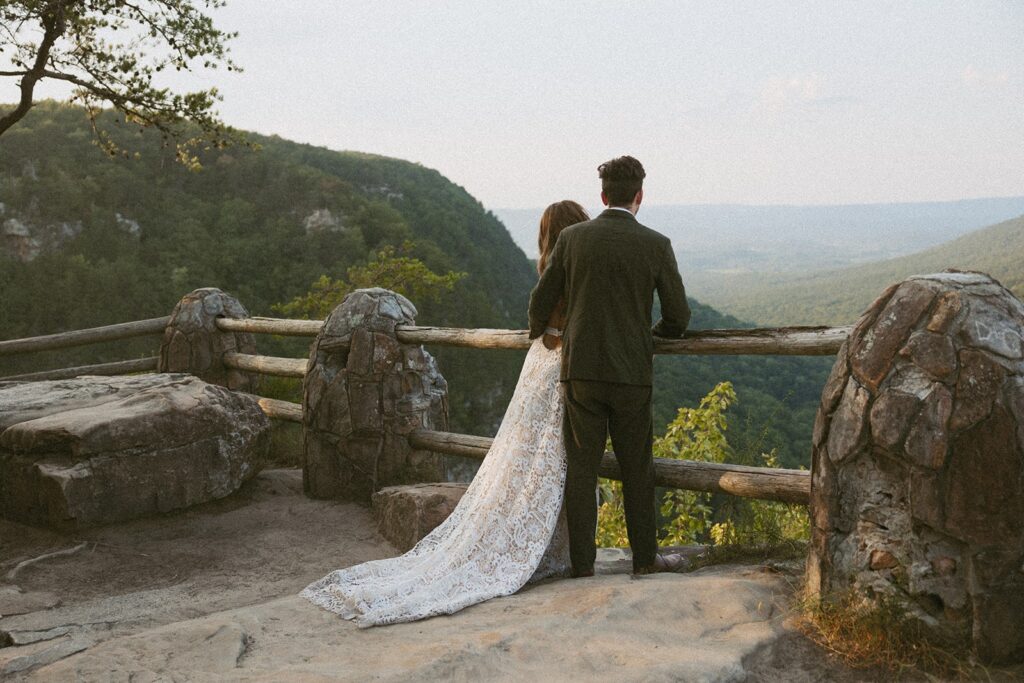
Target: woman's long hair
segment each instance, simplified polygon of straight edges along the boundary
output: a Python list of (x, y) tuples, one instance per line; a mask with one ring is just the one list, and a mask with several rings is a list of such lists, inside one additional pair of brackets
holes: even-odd
[(545, 210), (540, 220), (538, 239), (539, 254), (538, 263), (538, 272), (542, 274), (546, 267), (559, 234), (563, 229), (571, 225), (589, 220), (589, 216), (581, 205), (571, 200), (564, 200), (550, 205)]

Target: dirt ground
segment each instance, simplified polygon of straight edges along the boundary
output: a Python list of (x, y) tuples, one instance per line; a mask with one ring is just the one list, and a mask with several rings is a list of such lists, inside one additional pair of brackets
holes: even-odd
[[(115, 676), (107, 661), (127, 662), (154, 648), (173, 650), (212, 624), (212, 642), (237, 629), (245, 659), (252, 666), (281, 657), (281, 680), (308, 680), (303, 657), (287, 662), (304, 644), (288, 641), (288, 632), (299, 633), (314, 620), (318, 626), (307, 640), (326, 629), (341, 643), (358, 642), (361, 647), (395, 650), (397, 627), (362, 631), (295, 598), (300, 589), (333, 569), (398, 554), (377, 532), (369, 510), (357, 504), (310, 500), (301, 492), (301, 471), (281, 469), (264, 471), (233, 496), (183, 512), (88, 530), (66, 536), (0, 520), (0, 670), (16, 680), (60, 680), (65, 673), (79, 680), (131, 680), (136, 675)], [(536, 628), (564, 629), (568, 617), (549, 607), (564, 604), (569, 591), (581, 594), (574, 605), (601, 593), (627, 596), (599, 606), (587, 623), (614, 625), (623, 599), (633, 605), (631, 616), (620, 617), (628, 633), (644, 626), (645, 613), (668, 609), (655, 598), (654, 585), (628, 581), (628, 559), (606, 552), (595, 584), (550, 582), (431, 622), (432, 628), (408, 625), (403, 633), (444, 632), (469, 637), (479, 628), (493, 629), (505, 619), (506, 639), (547, 639)], [(758, 576), (759, 570), (750, 567), (731, 570), (708, 568), (712, 576), (692, 579), (709, 586), (735, 585), (768, 592), (776, 603), (756, 638), (748, 633), (739, 680), (848, 682), (886, 679), (883, 673), (850, 670), (817, 648), (792, 627), (785, 587), (795, 582), (784, 577)], [(455, 659), (444, 653), (446, 671), (463, 679), (475, 671), (485, 678), (508, 678), (508, 670), (486, 666), (507, 656), (507, 645)], [(151, 671), (142, 680), (221, 680), (224, 676), (176, 669), (169, 651), (163, 669)], [(410, 640), (398, 646), (425, 653), (406, 673), (409, 677), (439, 675), (438, 662), (429, 661), (432, 644)], [(277, 680), (273, 670), (244, 668), (241, 654), (232, 656), (229, 680)], [(253, 640), (261, 622), (278, 617), (296, 623)], [(676, 597), (681, 621), (664, 629), (687, 628), (683, 612), (692, 608), (684, 589)], [(72, 554), (54, 556), (17, 568), (25, 560), (86, 544)], [(644, 670), (632, 668), (627, 679), (645, 680)], [(709, 619), (706, 605), (689, 619)], [(315, 680), (353, 680), (343, 674), (323, 678), (318, 674)], [(714, 633), (706, 647), (722, 646)], [(511, 618), (518, 611), (524, 615), (522, 624)], [(364, 675), (375, 670), (360, 661)]]
[[(5, 615), (0, 621), (0, 630), (36, 628), (75, 623), (99, 639), (295, 593), (310, 582), (339, 567), (396, 554), (395, 550), (377, 533), (369, 510), (357, 504), (311, 500), (302, 495), (300, 470), (265, 470), (231, 497), (182, 512), (82, 531), (68, 536), (0, 520), (0, 589), (14, 585), (23, 593), (54, 593), (61, 602), (57, 607), (28, 615)], [(84, 544), (88, 546), (72, 555), (58, 556), (26, 566), (11, 579), (6, 575), (22, 561), (48, 553)]]

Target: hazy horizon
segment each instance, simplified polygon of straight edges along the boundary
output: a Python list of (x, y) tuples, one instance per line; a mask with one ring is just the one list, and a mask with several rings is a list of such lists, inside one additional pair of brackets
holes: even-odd
[[(443, 3), (300, 0), (283, 4), (233, 0), (213, 15), (221, 28), (240, 32), (230, 46), (244, 73), (171, 74), (161, 83), (180, 90), (217, 86), (225, 97), (218, 110), (231, 126), (334, 149), (363, 151), (407, 159), (438, 170), (489, 207), (529, 208), (563, 197), (595, 197), (596, 165), (627, 152), (639, 158), (648, 170), (647, 201), (659, 204), (836, 205), (948, 200), (1024, 195), (1024, 137), (1021, 132), (1024, 85), (1024, 4), (1006, 1), (889, 3), (876, 1), (846, 4), (777, 1), (738, 6), (662, 0), (629, 5), (598, 2), (483, 4), (460, 0)], [(43, 80), (36, 96), (64, 98), (68, 87)], [(16, 79), (6, 79), (0, 100), (16, 99)]]
[[(923, 251), (968, 233), (1024, 215), (1024, 196), (946, 201), (833, 205), (643, 204), (638, 214), (639, 221), (671, 238), (681, 268), (692, 277), (695, 273), (715, 273), (816, 271), (893, 258)], [(536, 233), (543, 207), (493, 209), (519, 247), (529, 258), (537, 258)], [(592, 216), (603, 208), (598, 202), (582, 202)]]
[[(830, 202), (814, 203), (786, 203), (710, 202), (656, 202), (645, 199), (641, 207), (641, 213), (645, 208), (662, 207), (737, 207), (758, 208), (762, 207), (781, 208), (798, 208), (859, 207), (924, 204), (950, 204), (964, 202), (994, 200), (1013, 200), (1024, 199), (1024, 192), (1019, 194), (939, 199), (865, 202), (837, 203)], [(523, 211), (539, 209), (543, 210), (544, 204), (533, 206), (510, 206), (484, 207), (494, 211)], [(603, 210), (599, 198), (594, 204), (595, 210)], [(583, 205), (588, 202), (574, 199)]]

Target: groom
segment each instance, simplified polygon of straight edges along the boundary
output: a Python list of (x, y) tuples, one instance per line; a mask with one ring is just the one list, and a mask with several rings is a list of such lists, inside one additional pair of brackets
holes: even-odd
[[(564, 435), (567, 454), (565, 501), (573, 576), (592, 576), (596, 554), (595, 537), (597, 518), (595, 495), (598, 473), (608, 434), (621, 470), (628, 539), (632, 550), (634, 573), (642, 574), (676, 569), (671, 559), (657, 555), (651, 416), (653, 336), (681, 338), (691, 315), (669, 239), (637, 222), (635, 216), (643, 198), (644, 169), (637, 159), (625, 155), (600, 165), (601, 199), (608, 208), (594, 219), (567, 228), (560, 233), (547, 267), (531, 295), (529, 309), (530, 339), (541, 336), (560, 299), (565, 301), (566, 321), (563, 334), (561, 378), (566, 406)], [(655, 289), (661, 304), (662, 318), (651, 330), (651, 313)]]

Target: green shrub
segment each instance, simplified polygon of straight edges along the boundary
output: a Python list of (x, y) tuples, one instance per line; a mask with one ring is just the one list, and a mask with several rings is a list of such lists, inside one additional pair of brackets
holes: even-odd
[[(809, 534), (807, 511), (803, 506), (677, 489), (667, 489), (660, 492), (659, 519), (659, 542), (663, 545), (687, 545), (705, 543), (716, 545), (771, 545), (794, 540), (805, 540)], [(731, 382), (721, 382), (701, 400), (697, 408), (681, 407), (663, 435), (655, 439), (653, 455), (657, 458), (779, 467), (774, 451), (763, 453), (756, 449), (758, 444), (740, 453), (729, 445), (726, 434), (728, 426), (726, 411), (738, 401)], [(598, 513), (598, 545), (605, 547), (628, 547), (620, 481), (600, 480), (601, 504)]]

